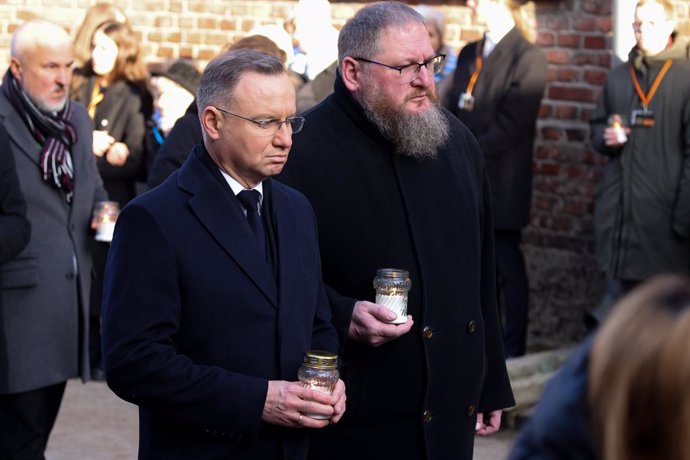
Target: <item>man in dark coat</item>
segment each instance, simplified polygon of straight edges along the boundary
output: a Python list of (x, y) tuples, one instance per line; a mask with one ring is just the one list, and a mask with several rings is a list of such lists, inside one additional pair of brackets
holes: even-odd
[[(510, 357), (523, 355), (526, 351), (528, 320), (529, 286), (523, 254), (520, 247), (521, 231), (529, 222), (532, 188), (532, 162), (536, 121), (547, 78), (547, 68), (545, 55), (523, 36), (518, 3), (510, 0), (473, 0), (468, 2), (478, 22), (486, 24), (487, 32), (482, 40), (470, 43), (461, 50), (451, 88), (443, 105), (466, 124), (476, 137), (486, 160), (492, 196), (496, 252), (496, 262), (499, 287), (499, 305), (503, 307), (505, 323), (504, 334), (505, 354)], [(473, 103), (464, 102), (469, 98), (473, 99)]]
[[(609, 157), (597, 195), (594, 219), (599, 267), (611, 278), (621, 281), (625, 290), (656, 274), (666, 272), (686, 273), (690, 267), (690, 69), (687, 45), (674, 32), (675, 25), (673, 4), (662, 1), (649, 0), (639, 2), (635, 10), (634, 30), (637, 43), (629, 55), (629, 60), (610, 71), (600, 100), (591, 118), (591, 135), (594, 148)], [(608, 120), (614, 113), (629, 124), (627, 128), (609, 126)]]
[[(333, 94), (306, 114), (305, 130), (295, 137), (293, 154), (281, 179), (303, 191), (313, 204), (318, 221), (325, 283), (330, 287), (329, 298), (344, 353), (344, 372), (348, 396), (348, 410), (341, 423), (313, 435), (310, 456), (315, 459), (471, 459), (475, 430), (483, 435), (498, 430), (502, 409), (514, 403), (506, 371), (496, 306), (493, 242), (488, 186), (482, 156), (476, 141), (464, 125), (438, 106), (433, 74), (442, 68), (443, 59), (435, 56), (423, 18), (411, 8), (398, 2), (383, 2), (362, 8), (341, 30), (339, 42), (339, 70)], [(412, 283), (408, 304), (410, 316), (404, 324), (387, 324), (397, 316), (383, 305), (375, 304), (372, 282), (378, 268), (408, 269)]]
[(35, 20), (22, 25), (13, 35), (10, 67), (4, 76), (0, 100), (0, 121), (9, 132), (10, 146), (31, 224), (31, 237), (27, 246), (0, 269), (0, 438), (0, 451), (5, 458), (42, 459), (49, 435), (58, 412), (67, 379), (79, 377), (89, 380), (88, 304), (91, 270), (91, 215), (96, 202), (107, 199), (93, 156), (91, 123), (84, 106), (69, 101), (68, 90), (72, 74), (73, 52), (71, 39), (62, 28), (49, 22)]
[[(303, 387), (296, 379), (304, 352), (310, 349), (337, 351), (337, 336), (331, 324), (327, 299), (321, 276), (316, 227), (312, 209), (303, 195), (269, 178), (281, 171), (290, 151), (292, 132), (300, 129), (304, 119), (295, 116), (295, 92), (280, 60), (252, 50), (238, 50), (221, 55), (209, 63), (203, 73), (197, 99), (204, 142), (193, 150), (181, 169), (153, 190), (134, 199), (120, 214), (108, 259), (104, 289), (104, 357), (108, 384), (120, 397), (140, 406), (140, 434), (139, 457), (143, 459), (249, 459), (253, 460), (306, 459), (307, 432), (298, 428), (319, 428), (338, 421), (344, 410), (344, 385), (339, 381), (332, 395)], [(244, 201), (246, 195), (254, 196), (255, 202)], [(306, 414), (323, 415), (323, 421)]]

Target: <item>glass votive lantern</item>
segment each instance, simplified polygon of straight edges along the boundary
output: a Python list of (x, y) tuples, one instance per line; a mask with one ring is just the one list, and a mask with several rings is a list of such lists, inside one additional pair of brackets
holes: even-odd
[[(298, 378), (300, 382), (304, 387), (332, 395), (339, 378), (337, 366), (337, 355), (331, 352), (316, 350), (309, 350), (305, 352), (302, 364), (298, 371)], [(303, 414), (312, 418), (324, 420), (330, 417), (318, 414)]]
[(96, 231), (95, 240), (103, 242), (110, 242), (112, 241), (115, 224), (120, 211), (118, 203), (113, 201), (102, 201), (95, 204), (93, 217), (96, 227)]
[(373, 282), (376, 293), (375, 303), (385, 306), (397, 314), (396, 318), (389, 323), (400, 324), (407, 322), (407, 313), (408, 293), (411, 288), (411, 281), (407, 270), (388, 268), (378, 269)]
[(625, 121), (623, 117), (619, 114), (613, 113), (608, 118), (608, 125), (615, 130), (616, 135), (616, 139), (619, 144), (623, 144), (628, 141), (627, 135), (625, 131)]

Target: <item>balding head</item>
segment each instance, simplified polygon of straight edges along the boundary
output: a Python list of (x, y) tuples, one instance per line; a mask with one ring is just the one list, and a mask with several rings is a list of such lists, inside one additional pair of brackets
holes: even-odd
[(25, 23), (17, 29), (13, 35), (11, 43), (11, 56), (10, 69), (15, 79), (28, 95), (35, 105), (45, 112), (55, 112), (62, 109), (68, 96), (68, 90), (71, 80), (74, 57), (72, 41), (66, 31), (56, 24), (45, 20), (32, 20)]
[(15, 31), (12, 37), (11, 44), (11, 57), (15, 57), (21, 60), (23, 55), (39, 47), (50, 45), (60, 45), (72, 47), (72, 41), (65, 29), (56, 24), (46, 20), (38, 19), (34, 19), (26, 22)]

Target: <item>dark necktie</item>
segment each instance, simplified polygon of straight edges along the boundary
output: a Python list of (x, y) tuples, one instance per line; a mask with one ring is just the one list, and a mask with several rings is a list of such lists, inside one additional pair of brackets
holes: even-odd
[(247, 218), (257, 240), (264, 260), (266, 260), (266, 240), (262, 220), (259, 212), (259, 205), (260, 193), (255, 190), (242, 190), (237, 196), (247, 213)]

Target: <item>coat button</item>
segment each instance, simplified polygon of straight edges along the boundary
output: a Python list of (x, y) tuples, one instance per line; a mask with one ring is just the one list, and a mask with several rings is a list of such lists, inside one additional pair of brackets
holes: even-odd
[(467, 417), (471, 417), (475, 414), (476, 410), (474, 405), (470, 404), (471, 405), (468, 405), (466, 412)]
[(74, 279), (75, 276), (74, 273), (73, 273), (70, 272), (65, 274), (66, 279), (70, 280)]
[(469, 334), (473, 334), (476, 330), (476, 322), (472, 320), (467, 323), (466, 329)]
[(426, 423), (430, 422), (432, 418), (432, 414), (430, 410), (425, 410), (423, 413), (423, 419), (425, 423)]
[(429, 326), (425, 326), (423, 329), (423, 334), (424, 338), (429, 339), (433, 337), (433, 331)]

